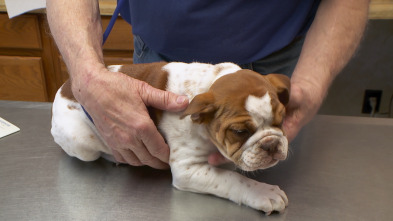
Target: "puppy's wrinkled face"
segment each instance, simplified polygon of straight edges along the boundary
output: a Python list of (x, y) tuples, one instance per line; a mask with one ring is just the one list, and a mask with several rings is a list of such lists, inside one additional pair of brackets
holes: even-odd
[(272, 74), (264, 76), (249, 70), (241, 70), (233, 74), (226, 75), (218, 79), (211, 87), (208, 92), (199, 95), (194, 98), (184, 113), (184, 115), (191, 115), (191, 118), (194, 122), (206, 125), (211, 140), (223, 155), (232, 161), (241, 169), (247, 171), (253, 171), (259, 169), (264, 169), (275, 165), (278, 161), (286, 159), (288, 148), (288, 141), (283, 132), (281, 127), (285, 111), (285, 106), (289, 98), (289, 78), (283, 75), (277, 74)]

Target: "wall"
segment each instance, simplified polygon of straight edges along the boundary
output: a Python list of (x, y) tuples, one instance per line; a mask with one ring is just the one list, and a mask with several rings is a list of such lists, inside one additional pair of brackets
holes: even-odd
[[(390, 99), (393, 93), (393, 20), (370, 20), (362, 43), (356, 54), (346, 67), (333, 83), (330, 89), (327, 97), (318, 114), (353, 116), (369, 116), (369, 114), (361, 114), (363, 104), (364, 92), (367, 89), (383, 90), (380, 108), (380, 113), (388, 112)], [(387, 115), (377, 114), (378, 117), (385, 117)]]

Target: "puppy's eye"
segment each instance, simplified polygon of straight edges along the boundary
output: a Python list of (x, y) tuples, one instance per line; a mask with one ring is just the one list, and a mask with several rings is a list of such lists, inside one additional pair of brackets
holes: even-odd
[(245, 137), (250, 135), (250, 133), (248, 129), (231, 129), (231, 130), (234, 134), (238, 136)]

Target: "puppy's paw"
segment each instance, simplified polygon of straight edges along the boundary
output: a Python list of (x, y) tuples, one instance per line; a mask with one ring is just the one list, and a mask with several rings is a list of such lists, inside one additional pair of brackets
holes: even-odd
[(259, 183), (252, 185), (252, 190), (244, 203), (253, 208), (263, 211), (266, 215), (270, 215), (274, 211), (283, 212), (288, 204), (288, 199), (285, 193), (279, 187), (263, 183)]

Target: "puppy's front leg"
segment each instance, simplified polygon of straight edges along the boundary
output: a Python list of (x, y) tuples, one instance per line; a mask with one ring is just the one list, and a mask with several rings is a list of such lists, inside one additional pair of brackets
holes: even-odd
[[(229, 199), (239, 204), (244, 204), (253, 208), (264, 211), (267, 215), (274, 211), (282, 212), (288, 204), (288, 200), (286, 195), (278, 186), (274, 186), (256, 181), (243, 176), (235, 172), (221, 169), (212, 166), (206, 163), (198, 163), (198, 159), (192, 159), (192, 158), (182, 162), (173, 162), (171, 166), (173, 177), (173, 185), (177, 188), (181, 190), (203, 193), (212, 194), (220, 197)], [(187, 161), (190, 163), (185, 163)]]

